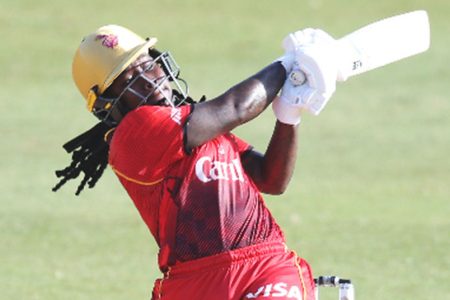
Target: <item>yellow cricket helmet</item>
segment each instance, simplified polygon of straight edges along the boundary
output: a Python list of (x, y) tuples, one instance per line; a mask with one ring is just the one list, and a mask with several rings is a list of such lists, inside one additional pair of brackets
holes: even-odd
[(107, 25), (99, 28), (88, 36), (84, 37), (74, 57), (72, 67), (72, 75), (75, 83), (81, 93), (87, 102), (88, 111), (92, 111), (98, 96), (102, 94), (123, 71), (139, 56), (147, 51), (157, 43), (157, 38), (153, 38), (144, 39), (133, 32), (123, 27), (116, 25)]

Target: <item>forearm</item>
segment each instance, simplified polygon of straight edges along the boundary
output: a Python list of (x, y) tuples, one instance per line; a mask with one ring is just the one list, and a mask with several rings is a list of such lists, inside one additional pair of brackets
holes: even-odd
[(280, 90), (286, 78), (286, 71), (280, 63), (273, 63), (252, 76), (229, 89), (229, 90), (214, 100), (223, 103), (223, 108), (220, 112), (220, 117), (231, 126), (230, 130), (239, 125), (249, 121), (262, 113), (273, 100)]
[(286, 78), (286, 71), (280, 62), (276, 62), (266, 67), (254, 75), (234, 86), (223, 94), (209, 101), (197, 104), (188, 126), (188, 137), (187, 146), (191, 148), (201, 144), (221, 134), (231, 131), (236, 127), (249, 121), (261, 114), (274, 99), (280, 90)]
[(230, 96), (234, 98), (235, 105), (241, 107), (240, 112), (245, 120), (245, 122), (257, 116), (270, 104), (271, 104), (283, 85), (286, 78), (286, 72), (280, 63), (273, 63), (265, 68), (236, 87), (232, 92)]
[(262, 168), (262, 172), (266, 186), (270, 189), (272, 194), (280, 194), (285, 191), (290, 181), (296, 164), (298, 141), (298, 125), (289, 125), (277, 121), (275, 127), (271, 140), (265, 153)]
[(286, 190), (294, 171), (297, 156), (298, 136), (298, 125), (288, 125), (277, 121), (270, 141), (266, 151), (263, 155), (253, 151), (243, 157), (243, 164), (246, 171), (258, 187), (261, 192), (269, 194), (281, 194)]

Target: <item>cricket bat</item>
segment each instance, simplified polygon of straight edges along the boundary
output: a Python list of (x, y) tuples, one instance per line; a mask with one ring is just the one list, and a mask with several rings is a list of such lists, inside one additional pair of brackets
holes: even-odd
[[(430, 45), (430, 31), (427, 11), (419, 10), (384, 19), (370, 24), (359, 29), (341, 38), (336, 41), (337, 81), (344, 81), (351, 77), (386, 65), (391, 63), (426, 51)], [(302, 72), (294, 71), (289, 76), (292, 82), (296, 85), (302, 84), (305, 80), (305, 76)], [(285, 50), (291, 45), (288, 39), (284, 43)]]
[(368, 25), (357, 30), (343, 37), (337, 41), (339, 51), (338, 72), (337, 81), (344, 81), (351, 77), (371, 70), (376, 69), (391, 63), (426, 51), (430, 46), (430, 29), (427, 11), (419, 10), (387, 18)]

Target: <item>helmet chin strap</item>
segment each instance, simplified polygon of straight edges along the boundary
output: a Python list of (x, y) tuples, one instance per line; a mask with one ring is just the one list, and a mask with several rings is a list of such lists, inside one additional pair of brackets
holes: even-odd
[[(120, 114), (121, 115), (120, 118), (121, 119), (128, 113), (134, 109), (135, 108), (128, 107), (130, 106), (126, 103), (122, 103), (124, 102), (119, 100), (116, 105), (115, 108)], [(120, 121), (119, 119), (118, 122)]]

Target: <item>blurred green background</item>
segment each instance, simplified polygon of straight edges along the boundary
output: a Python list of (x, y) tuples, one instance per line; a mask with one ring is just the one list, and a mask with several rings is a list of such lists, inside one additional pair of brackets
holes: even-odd
[[(97, 122), (88, 112), (71, 79), (71, 60), (82, 36), (105, 24), (114, 23), (123, 25), (144, 36), (153, 35), (159, 38), (159, 50), (170, 49), (182, 69), (182, 75), (190, 84), (191, 94), (197, 98), (204, 94), (214, 97), (255, 72), (282, 54), (280, 42), (287, 33), (306, 27), (322, 28), (337, 37), (381, 18), (417, 9), (426, 9), (429, 13), (432, 31), (432, 46), (428, 52), (351, 79), (339, 85), (335, 96), (319, 117), (305, 116), (300, 130), (301, 140), (297, 170), (288, 191), (280, 197), (266, 197), (266, 202), (285, 231), (289, 246), (310, 262), (316, 275), (336, 275), (354, 279), (357, 299), (448, 299), (450, 295), (450, 239), (450, 159), (450, 71), (449, 67), (450, 5), (449, 0), (343, 1), (331, 0), (279, 1), (133, 0), (128, 1), (2, 0), (0, 4), (0, 132), (2, 140), (0, 167), (0, 299), (148, 299), (154, 279), (159, 276), (156, 260), (156, 245), (134, 207), (109, 169), (93, 190), (85, 190), (80, 197), (73, 196), (77, 183), (68, 184), (57, 194), (49, 190), (56, 182), (53, 171), (65, 166), (70, 160), (60, 145)], [(271, 134), (274, 118), (270, 110), (258, 118), (235, 132), (263, 151)], [(322, 290), (322, 299), (337, 299), (337, 290)]]

